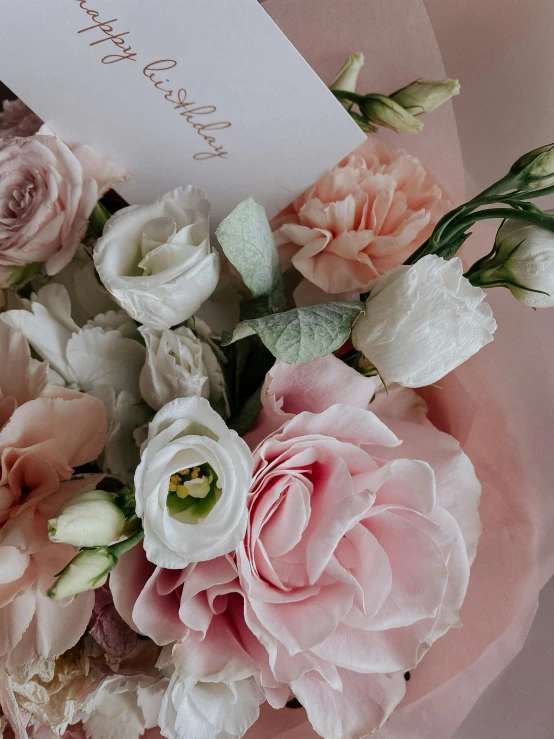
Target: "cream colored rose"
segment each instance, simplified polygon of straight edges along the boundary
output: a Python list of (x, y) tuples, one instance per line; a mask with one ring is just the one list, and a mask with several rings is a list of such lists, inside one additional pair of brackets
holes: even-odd
[(202, 189), (190, 186), (175, 189), (150, 205), (124, 208), (111, 217), (94, 250), (94, 261), (102, 282), (122, 308), (137, 321), (153, 329), (163, 330), (183, 322), (192, 316), (214, 291), (218, 283), (220, 266), (218, 253), (210, 246), (208, 215), (211, 207)]
[(195, 328), (200, 325), (205, 331), (196, 333), (185, 325), (173, 330), (169, 329), (161, 331), (144, 327), (139, 329), (145, 341), (147, 351), (145, 364), (140, 377), (140, 388), (142, 397), (154, 410), (159, 410), (169, 402), (178, 398), (198, 396), (206, 398), (224, 416), (228, 415), (228, 408), (225, 396), (225, 381), (215, 345), (208, 339), (209, 329), (203, 322), (195, 320)]

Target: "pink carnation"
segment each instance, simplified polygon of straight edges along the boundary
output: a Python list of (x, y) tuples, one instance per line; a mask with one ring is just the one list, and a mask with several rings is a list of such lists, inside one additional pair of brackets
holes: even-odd
[(94, 601), (94, 594), (85, 594), (68, 603), (59, 604), (45, 596), (56, 575), (74, 556), (75, 550), (68, 546), (50, 544), (47, 533), (47, 522), (68, 499), (78, 493), (95, 487), (100, 476), (71, 480), (74, 468), (96, 459), (105, 444), (107, 423), (103, 403), (92, 396), (46, 384), (46, 365), (33, 366), (27, 341), (22, 335), (0, 322), (0, 357), (10, 357), (10, 363), (0, 363), (0, 620), (0, 653), (14, 665), (20, 665), (34, 658), (55, 656), (74, 645), (86, 628)]
[(48, 275), (56, 274), (70, 261), (86, 231), (88, 218), (100, 196), (114, 184), (127, 178), (127, 173), (87, 146), (80, 146), (72, 150), (56, 136), (38, 135), (32, 137), (0, 138), (0, 284), (6, 283), (14, 269), (33, 263), (45, 263)]
[(284, 268), (294, 266), (307, 280), (328, 294), (359, 293), (367, 291), (375, 278), (402, 262), (429, 237), (440, 218), (453, 206), (445, 190), (417, 158), (400, 149), (391, 151), (378, 137), (370, 136), (363, 144), (321, 179), (273, 221), (272, 225)]
[(249, 440), (255, 448), (255, 474), (249, 500), (250, 520), (246, 537), (235, 558), (221, 558), (172, 572), (146, 565), (143, 552), (130, 552), (111, 578), (115, 604), (127, 621), (162, 644), (185, 638), (181, 652), (195, 665), (200, 658), (214, 664), (221, 652), (221, 632), (232, 634), (229, 659), (253, 658), (260, 668), (259, 679), (272, 705), (283, 705), (291, 690), (305, 707), (316, 730), (328, 739), (362, 737), (384, 723), (405, 694), (404, 673), (417, 665), (434, 641), (459, 622), (459, 610), (465, 595), (480, 530), (478, 511), (480, 487), (470, 462), (453, 438), (440, 432), (426, 420), (423, 404), (412, 391), (402, 390), (380, 396), (369, 405), (378, 383), (363, 378), (332, 356), (297, 368), (279, 363), (272, 369), (262, 412)]

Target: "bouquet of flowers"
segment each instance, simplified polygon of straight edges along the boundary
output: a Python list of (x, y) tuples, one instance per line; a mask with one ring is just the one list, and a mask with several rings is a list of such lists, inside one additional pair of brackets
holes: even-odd
[[(554, 144), (523, 155), (497, 183), (455, 208), (444, 188), (417, 158), (389, 148), (375, 134), (379, 126), (416, 134), (426, 114), (460, 91), (455, 80), (417, 81), (389, 95), (355, 92), (362, 55), (350, 57), (331, 88), (369, 138), (270, 223), (252, 194), (210, 232), (208, 194), (188, 183), (147, 206), (124, 206), (109, 188), (131, 176), (86, 145), (70, 147), (52, 133), (19, 101), (6, 103), (0, 118), (0, 518), (0, 700), (4, 737), (237, 739), (256, 723), (263, 703), (285, 711), (302, 705), (315, 731), (325, 739), (358, 739), (380, 731), (404, 697), (412, 675), (436, 641), (458, 626), (482, 529), (479, 509), (481, 486), (471, 461), (455, 438), (429, 421), (427, 390), (493, 340), (496, 323), (483, 288), (505, 287), (522, 303), (537, 309), (554, 305), (554, 214), (542, 211), (533, 200), (554, 191)], [(469, 265), (458, 254), (475, 223), (485, 219), (502, 220), (490, 252)]]

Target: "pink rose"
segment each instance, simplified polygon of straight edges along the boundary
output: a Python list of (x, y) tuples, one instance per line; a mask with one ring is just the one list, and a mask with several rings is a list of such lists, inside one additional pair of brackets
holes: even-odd
[(13, 270), (31, 263), (46, 263), (46, 272), (51, 275), (56, 274), (70, 261), (86, 231), (88, 218), (100, 196), (114, 184), (127, 178), (127, 173), (87, 146), (80, 146), (72, 150), (56, 136), (38, 135), (28, 138), (0, 138), (0, 284), (5, 283)]
[(69, 498), (85, 490), (93, 489), (102, 476), (95, 475), (70, 481), (74, 468), (97, 459), (106, 441), (106, 414), (102, 402), (95, 397), (46, 384), (46, 365), (33, 366), (27, 339), (4, 323), (0, 323), (0, 357), (9, 357), (9, 362), (0, 362), (0, 623), (0, 654), (13, 665), (20, 665), (32, 659), (57, 655), (74, 645), (86, 628), (94, 602), (94, 594), (87, 594), (61, 605), (45, 596), (56, 575), (74, 556), (75, 550), (68, 546), (51, 544), (48, 538), (48, 521)]
[(361, 737), (383, 724), (405, 694), (404, 672), (415, 667), (435, 640), (459, 623), (459, 610), (465, 595), (480, 529), (478, 512), (480, 487), (470, 462), (453, 438), (440, 432), (426, 420), (424, 404), (411, 390), (397, 390), (370, 403), (378, 383), (362, 377), (332, 356), (296, 368), (279, 363), (272, 369), (261, 415), (248, 440), (255, 449), (255, 476), (249, 499), (250, 521), (247, 535), (236, 556), (200, 563), (178, 572), (148, 566), (141, 550), (129, 552), (111, 577), (115, 604), (126, 621), (161, 644), (183, 639), (183, 655), (202, 648), (205, 660), (216, 660), (220, 630), (230, 628), (241, 647), (260, 667), (259, 679), (272, 706), (282, 706), (291, 688), (303, 704), (316, 730), (327, 739)]
[(245, 621), (267, 650), (275, 680), (288, 684), (305, 708), (316, 731), (327, 739), (362, 737), (379, 728), (388, 718), (405, 693), (404, 672), (413, 669), (436, 640), (459, 622), (459, 613), (469, 581), (469, 571), (481, 529), (478, 514), (480, 487), (470, 462), (453, 438), (440, 432), (427, 421), (418, 397), (406, 389), (380, 395), (366, 410), (377, 384), (360, 376), (332, 356), (297, 368), (279, 363), (271, 370), (265, 405), (251, 440), (267, 436), (256, 448), (254, 479), (249, 501), (250, 521), (246, 537), (237, 554), (239, 577), (245, 593)]
[(453, 206), (445, 190), (417, 158), (400, 149), (392, 151), (377, 137), (371, 135), (359, 148), (329, 172), (273, 221), (272, 225), (284, 268), (293, 265), (311, 283), (328, 294), (361, 293), (367, 291), (374, 279), (403, 261), (430, 236), (435, 225), (446, 212)]
[(25, 105), (22, 100), (17, 99), (15, 100), (4, 100), (0, 115), (0, 137), (28, 137), (36, 134), (44, 122)]

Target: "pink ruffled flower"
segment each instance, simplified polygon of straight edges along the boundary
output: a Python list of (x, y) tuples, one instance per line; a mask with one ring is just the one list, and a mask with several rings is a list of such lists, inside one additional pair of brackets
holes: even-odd
[(272, 225), (284, 268), (294, 266), (309, 282), (328, 294), (362, 293), (368, 290), (375, 278), (401, 263), (430, 236), (435, 225), (452, 206), (447, 193), (420, 161), (403, 150), (391, 150), (375, 136), (370, 136), (361, 146), (323, 177), (273, 221)]
[(13, 665), (20, 665), (34, 658), (55, 656), (74, 645), (86, 628), (94, 601), (94, 594), (86, 594), (70, 602), (59, 604), (47, 598), (46, 592), (54, 580), (54, 575), (70, 561), (76, 552), (72, 547), (50, 544), (46, 523), (69, 498), (85, 490), (93, 489), (102, 477), (94, 476), (71, 480), (74, 468), (95, 460), (106, 442), (106, 414), (102, 402), (91, 396), (46, 384), (46, 365), (33, 366), (28, 343), (22, 335), (0, 322), (0, 356), (10, 358), (9, 362), (0, 363), (0, 621), (0, 654)]
[(38, 132), (44, 122), (20, 99), (14, 100), (4, 100), (0, 115), (0, 137), (27, 137), (32, 136)]
[(480, 487), (470, 462), (453, 438), (440, 432), (426, 420), (424, 405), (411, 390), (398, 390), (371, 401), (378, 383), (357, 374), (332, 356), (296, 368), (279, 363), (272, 369), (262, 412), (248, 442), (255, 448), (255, 476), (249, 499), (250, 521), (246, 537), (235, 558), (224, 557), (174, 572), (147, 565), (142, 551), (129, 552), (111, 578), (115, 605), (129, 624), (163, 644), (184, 639), (182, 654), (201, 654), (207, 662), (219, 659), (222, 632), (232, 634), (233, 658), (240, 661), (241, 650), (258, 664), (259, 679), (272, 706), (283, 706), (291, 689), (305, 707), (312, 724), (321, 735), (329, 739), (362, 737), (384, 723), (405, 694), (404, 672), (415, 667), (435, 640), (459, 623), (459, 610), (464, 598), (480, 531), (478, 508)]
[(72, 150), (58, 137), (49, 135), (37, 135), (32, 137), (0, 138), (0, 284), (5, 283), (14, 269), (33, 263), (45, 262), (47, 274), (54, 275), (69, 263), (86, 231), (88, 218), (98, 200), (114, 183), (128, 179), (128, 173), (87, 146), (80, 146)]

